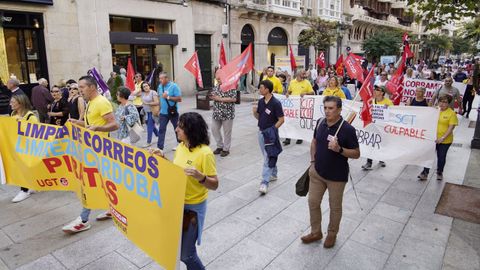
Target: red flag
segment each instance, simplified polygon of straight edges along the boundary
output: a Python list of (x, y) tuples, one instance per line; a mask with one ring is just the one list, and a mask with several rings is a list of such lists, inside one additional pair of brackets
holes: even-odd
[(253, 69), (253, 61), (252, 44), (250, 44), (241, 55), (238, 56), (233, 59), (225, 66), (218, 71), (218, 73), (222, 83), (220, 87), (222, 91), (228, 91), (232, 89), (236, 89), (240, 78), (242, 75), (247, 73)]
[(407, 58), (407, 53), (408, 52), (404, 51), (401, 58), (399, 66), (398, 66), (396, 71), (390, 80), (385, 84), (386, 88), (390, 91), (391, 95), (392, 103), (393, 101), (394, 105), (399, 105), (403, 95), (403, 78), (404, 80), (403, 71), (406, 66), (405, 67), (405, 62)]
[(335, 63), (336, 73), (338, 76), (344, 76), (344, 63), (343, 54), (341, 54), (337, 60), (336, 65)]
[(289, 45), (290, 49), (290, 62), (292, 73), (297, 69), (296, 61), (293, 53), (291, 45)]
[(363, 83), (364, 79), (363, 69), (359, 62), (356, 59), (359, 57), (351, 53), (346, 57), (345, 62), (345, 66), (347, 70), (348, 76), (357, 80), (361, 83)]
[(414, 55), (410, 48), (409, 42), (409, 38), (408, 33), (405, 32), (402, 38), (403, 44), (404, 44), (404, 48), (402, 56), (402, 58), (405, 58), (405, 63), (407, 58), (412, 58)]
[(374, 92), (374, 71), (375, 65), (373, 65), (364, 82), (359, 92), (360, 97), (362, 98), (363, 104), (361, 112), (361, 118), (363, 122), (365, 127), (373, 121), (372, 112), (373, 104), (372, 106), (372, 101), (374, 97), (373, 90)]
[(127, 69), (126, 79), (125, 86), (126, 87), (132, 92), (135, 91), (135, 84), (134, 80), (135, 72), (132, 65), (131, 58), (128, 58)]
[(184, 66), (185, 69), (192, 73), (195, 78), (196, 78), (197, 83), (201, 89), (202, 87), (203, 89), (203, 83), (200, 66), (199, 63), (197, 51), (195, 51), (191, 58), (190, 58)]
[(223, 39), (221, 42), (220, 49), (219, 62), (219, 66), (220, 68), (224, 67), (227, 63), (226, 59), (226, 55), (224, 46)]
[(320, 51), (320, 52), (316, 61), (316, 64), (321, 68), (325, 68), (326, 66), (325, 60), (325, 56), (323, 51)]

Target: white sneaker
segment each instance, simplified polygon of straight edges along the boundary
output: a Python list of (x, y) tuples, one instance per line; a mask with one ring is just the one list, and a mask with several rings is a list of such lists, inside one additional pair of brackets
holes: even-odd
[(103, 213), (102, 213), (97, 216), (96, 219), (97, 221), (101, 221), (109, 219), (112, 219), (112, 216), (110, 212), (108, 211)]
[(21, 190), (12, 200), (13, 204), (14, 203), (20, 202), (30, 197), (31, 193), (28, 191), (26, 192)]
[(91, 227), (90, 223), (88, 221), (84, 223), (82, 222), (81, 217), (79, 217), (67, 225), (62, 228), (62, 231), (66, 233), (72, 234), (84, 231), (90, 229)]
[(172, 148), (172, 151), (176, 151), (177, 147), (176, 146)]
[(259, 188), (259, 192), (263, 194), (266, 194), (267, 192), (267, 185), (265, 184), (261, 184)]
[(278, 179), (278, 177), (276, 176), (272, 176), (274, 175), (270, 176), (269, 180), (271, 181), (269, 182), (277, 181)]
[(141, 146), (143, 148), (147, 148), (151, 146), (153, 144), (151, 143), (147, 143)]

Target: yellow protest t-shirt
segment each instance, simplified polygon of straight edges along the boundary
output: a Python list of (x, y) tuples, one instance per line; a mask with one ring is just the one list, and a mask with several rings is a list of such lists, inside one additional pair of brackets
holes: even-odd
[[(139, 96), (135, 96), (134, 100), (132, 102), (133, 105), (137, 106), (141, 106), (143, 105), (143, 101), (142, 100), (141, 95)], [(140, 82), (135, 84), (135, 92), (141, 93), (142, 92), (141, 85), (144, 82)]]
[(290, 82), (288, 89), (289, 93), (291, 90), (291, 95), (294, 96), (298, 96), (302, 94), (305, 94), (314, 93), (314, 91), (312, 87), (310, 82), (307, 80), (298, 81), (295, 79)]
[[(200, 145), (190, 151), (182, 141), (177, 147), (174, 157), (173, 163), (182, 168), (194, 167), (203, 174), (209, 176), (217, 175), (216, 166), (214, 155), (210, 148), (206, 145)], [(206, 200), (208, 196), (208, 189), (204, 185), (200, 184), (198, 180), (190, 176), (187, 177), (187, 182), (185, 198), (185, 204), (199, 204)]]
[(324, 90), (323, 95), (324, 96), (336, 96), (341, 98), (342, 99), (346, 99), (345, 93), (339, 88), (330, 88), (328, 87)]
[[(439, 120), (438, 118), (437, 135), (437, 139), (443, 136), (447, 131), (450, 125), (454, 126), (458, 125), (458, 119), (456, 113), (450, 108), (448, 108), (444, 111), (440, 111)], [(443, 144), (451, 144), (453, 141), (453, 131), (449, 136), (448, 135), (442, 143)]]
[[(107, 98), (99, 94), (98, 96), (88, 102), (84, 115), (85, 126), (103, 126), (107, 124), (107, 121), (102, 117), (113, 112), (113, 108), (111, 104), (107, 99)], [(97, 131), (97, 133), (103, 134), (108, 137), (108, 132)]]
[(381, 105), (394, 106), (393, 102), (389, 99), (385, 97), (384, 98), (382, 101), (376, 101), (376, 99), (374, 103), (378, 105)]
[[(23, 117), (21, 120), (25, 120), (29, 122), (39, 122), (38, 119), (32, 111), (28, 111)], [(12, 113), (11, 116), (12, 117), (16, 118), (18, 117), (17, 115)]]
[(266, 80), (268, 80), (272, 82), (273, 84), (273, 93), (282, 94), (283, 94), (283, 89), (282, 84), (279, 78), (275, 76), (269, 77), (267, 76)]

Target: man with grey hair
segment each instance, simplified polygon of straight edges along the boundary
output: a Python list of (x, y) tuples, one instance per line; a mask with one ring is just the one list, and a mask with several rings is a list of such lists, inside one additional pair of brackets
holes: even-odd
[(34, 87), (32, 90), (32, 102), (33, 106), (37, 111), (39, 115), (39, 119), (41, 123), (47, 123), (48, 119), (48, 110), (47, 106), (52, 103), (54, 99), (53, 98), (48, 89), (48, 81), (44, 78), (42, 78), (38, 80), (39, 85)]
[[(170, 81), (167, 72), (163, 72), (159, 74), (159, 79), (160, 83), (157, 90), (160, 101), (159, 129), (157, 147), (162, 150), (164, 149), (164, 144), (166, 131), (168, 123), (171, 122), (174, 128), (175, 136), (177, 136), (175, 130), (177, 126), (179, 117), (178, 110), (178, 102), (182, 102), (181, 90), (176, 83)], [(175, 152), (176, 147), (172, 148)]]
[[(19, 87), (20, 83), (18, 79), (14, 78), (10, 78), (7, 82), (7, 88), (11, 91), (12, 95), (12, 96), (19, 95), (25, 95), (25, 93)], [(9, 108), (8, 113), (11, 114), (12, 110), (10, 105)]]

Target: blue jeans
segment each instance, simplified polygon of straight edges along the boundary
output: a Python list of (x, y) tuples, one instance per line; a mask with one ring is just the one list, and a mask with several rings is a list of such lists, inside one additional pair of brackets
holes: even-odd
[[(437, 173), (439, 174), (443, 174), (443, 171), (446, 163), (446, 159), (447, 153), (451, 145), (452, 144), (436, 144), (437, 162)], [(424, 171), (427, 175), (429, 172), (429, 168), (424, 168)]]
[(82, 222), (87, 222), (89, 220), (89, 216), (91, 211), (91, 209), (86, 208), (82, 208), (81, 214), (80, 215)]
[(152, 140), (152, 134), (155, 134), (155, 136), (158, 136), (158, 130), (155, 126), (155, 121), (154, 121), (152, 112), (147, 112), (147, 143), (150, 144)]
[[(159, 122), (158, 139), (157, 146), (158, 148), (163, 150), (164, 148), (164, 144), (166, 131), (169, 120), (170, 121), (175, 129), (176, 129), (178, 122), (179, 117), (178, 114), (176, 116), (172, 116), (161, 114), (159, 116)], [(174, 129), (174, 131), (178, 142), (178, 140), (177, 135), (175, 131)]]
[(278, 172), (278, 170), (277, 166), (271, 168), (268, 166), (269, 160), (268, 156), (266, 152), (265, 147), (264, 138), (260, 130), (258, 133), (258, 138), (260, 149), (264, 157), (264, 160), (262, 174), (262, 181), (261, 183), (266, 185), (268, 186), (270, 179), (271, 176), (276, 177)]
[(181, 248), (181, 254), (180, 258), (182, 262), (186, 265), (188, 270), (201, 270), (205, 269), (205, 268), (197, 254), (195, 243), (196, 243), (198, 234), (198, 223), (193, 224), (190, 222), (187, 230), (182, 233)]

